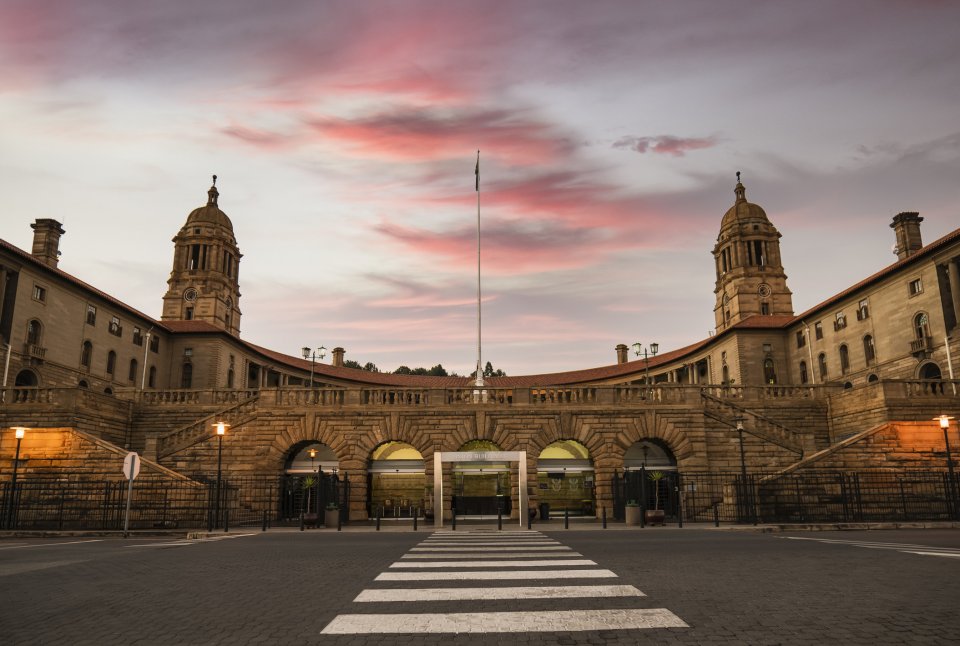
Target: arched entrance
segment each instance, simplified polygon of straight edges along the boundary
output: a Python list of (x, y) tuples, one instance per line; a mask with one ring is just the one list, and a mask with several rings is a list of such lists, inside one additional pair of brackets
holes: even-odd
[(425, 509), (430, 508), (431, 501), (427, 500), (425, 484), (425, 467), (422, 454), (410, 444), (398, 441), (388, 441), (375, 448), (371, 453), (368, 469), (368, 515), (375, 518), (379, 512), (380, 517), (405, 517), (422, 516)]
[(922, 380), (942, 380), (942, 372), (937, 363), (931, 361), (926, 363), (921, 366), (918, 372), (918, 378)]
[[(457, 516), (496, 516), (498, 511), (508, 518), (512, 510), (511, 491), (511, 471), (509, 462), (488, 462), (479, 460), (475, 462), (457, 462), (453, 469), (453, 493), (452, 506)], [(485, 452), (502, 450), (496, 443), (486, 440), (471, 440), (460, 447), (459, 452)]]
[(343, 513), (349, 494), (346, 483), (341, 483), (339, 475), (339, 461), (333, 450), (323, 443), (307, 440), (296, 444), (288, 451), (281, 477), (280, 521), (298, 522), (302, 515), (316, 523), (318, 518), (322, 518), (324, 510), (330, 506), (337, 505)]
[(15, 387), (35, 387), (39, 385), (39, 381), (35, 372), (29, 369), (24, 369), (17, 373), (15, 380)]
[(555, 513), (583, 516), (594, 516), (596, 507), (594, 494), (595, 474), (589, 451), (583, 444), (573, 440), (560, 440), (545, 447), (538, 457), (537, 466), (537, 486), (541, 513), (546, 511), (545, 503), (551, 513)]
[(644, 510), (663, 510), (667, 518), (676, 517), (679, 508), (677, 492), (679, 484), (676, 458), (667, 445), (659, 439), (645, 438), (630, 446), (624, 454), (623, 475), (617, 479), (614, 489), (614, 516), (619, 519), (624, 518), (624, 504), (635, 500)]

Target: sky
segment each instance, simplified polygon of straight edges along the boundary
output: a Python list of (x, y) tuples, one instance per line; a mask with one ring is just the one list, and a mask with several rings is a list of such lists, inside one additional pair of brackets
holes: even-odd
[(35, 218), (54, 218), (64, 223), (61, 269), (158, 318), (173, 258), (172, 239), (218, 174), (219, 205), (231, 218), (241, 253), (241, 336), (248, 341), (297, 356), (301, 346), (345, 347), (346, 358), (387, 369), (437, 365), (467, 375), (475, 368), (477, 351), (476, 158), (480, 150), (483, 358), (512, 376), (615, 364), (615, 345), (657, 342), (663, 352), (699, 341), (713, 329), (715, 270), (711, 252), (740, 170), (748, 201), (761, 205), (782, 235), (781, 252), (797, 314), (894, 261), (891, 217), (902, 211), (920, 211), (924, 243), (960, 226), (960, 2), (928, 0), (764, 2), (603, 0), (261, 1), (0, 0), (0, 238), (29, 250)]

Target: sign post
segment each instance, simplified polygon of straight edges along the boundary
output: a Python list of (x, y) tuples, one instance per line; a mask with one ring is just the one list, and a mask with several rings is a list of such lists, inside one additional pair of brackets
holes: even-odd
[(140, 472), (141, 462), (140, 456), (135, 452), (131, 452), (126, 455), (123, 465), (123, 474), (128, 480), (128, 489), (124, 522), (124, 538), (128, 537), (129, 533), (129, 518), (131, 503), (133, 482)]

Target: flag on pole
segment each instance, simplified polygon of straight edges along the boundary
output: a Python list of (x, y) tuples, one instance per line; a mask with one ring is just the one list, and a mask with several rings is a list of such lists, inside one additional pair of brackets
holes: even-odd
[(477, 156), (477, 160), (476, 164), (475, 173), (476, 180), (475, 189), (478, 193), (479, 189), (479, 157), (480, 151), (478, 150)]

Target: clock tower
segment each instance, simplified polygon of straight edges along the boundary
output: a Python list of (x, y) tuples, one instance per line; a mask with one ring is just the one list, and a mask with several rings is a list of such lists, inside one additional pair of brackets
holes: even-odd
[(737, 171), (736, 197), (735, 204), (724, 214), (713, 254), (716, 262), (715, 307), (716, 329), (718, 333), (752, 315), (793, 315), (792, 295), (786, 284), (786, 276), (781, 263), (779, 240), (781, 235), (769, 220), (761, 207), (746, 200), (744, 187)]
[(199, 320), (206, 321), (234, 335), (239, 335), (240, 320), (238, 270), (241, 256), (234, 235), (232, 223), (218, 205), (219, 194), (214, 174), (213, 184), (209, 190), (207, 204), (191, 212), (184, 225), (173, 239), (175, 246), (173, 266), (168, 283), (168, 290), (163, 299), (162, 320)]

